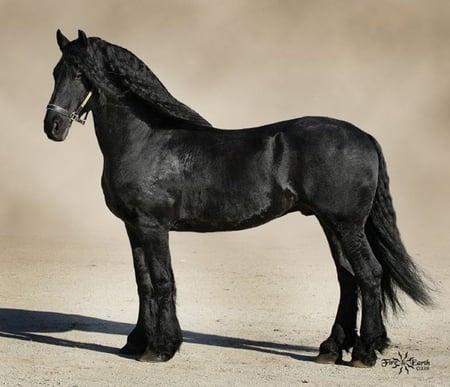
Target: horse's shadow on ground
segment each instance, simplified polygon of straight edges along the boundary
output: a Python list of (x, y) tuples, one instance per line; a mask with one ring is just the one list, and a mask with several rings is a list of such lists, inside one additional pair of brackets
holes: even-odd
[[(125, 336), (134, 328), (132, 324), (79, 315), (53, 312), (0, 308), (0, 338), (4, 338), (31, 341), (43, 344), (78, 348), (111, 354), (118, 354), (118, 348), (96, 343), (90, 343), (61, 338), (52, 336), (51, 333), (58, 333), (72, 331), (94, 332), (119, 335), (123, 335), (125, 344)], [(314, 355), (318, 352), (318, 348), (314, 347), (253, 340), (183, 330), (183, 335), (185, 343), (253, 351), (289, 357), (302, 361), (313, 361)], [(305, 356), (304, 352), (313, 354)]]

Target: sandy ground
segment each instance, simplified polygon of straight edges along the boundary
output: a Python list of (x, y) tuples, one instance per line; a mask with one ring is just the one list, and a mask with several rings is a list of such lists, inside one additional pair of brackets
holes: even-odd
[[(135, 386), (222, 386), (361, 385), (430, 386), (450, 385), (450, 236), (450, 151), (449, 110), (450, 4), (445, 0), (426, 3), (421, 0), (334, 1), (282, 0), (195, 0), (139, 1), (108, 0), (52, 1), (0, 0), (0, 110), (2, 114), (0, 151), (0, 384), (7, 386)], [(405, 300), (406, 312), (387, 321), (392, 346), (371, 370), (313, 364), (320, 342), (328, 336), (339, 298), (336, 276), (323, 233), (314, 219), (294, 214), (253, 230), (232, 233), (171, 235), (171, 246), (178, 291), (178, 311), (186, 342), (173, 360), (165, 364), (145, 364), (116, 355), (137, 317), (137, 300), (131, 256), (123, 227), (105, 208), (99, 182), (102, 162), (90, 119), (85, 128), (75, 124), (65, 144), (50, 143), (43, 134), (42, 119), (53, 85), (51, 72), (60, 55), (54, 40), (57, 27), (73, 38), (78, 28), (126, 47), (144, 59), (175, 96), (197, 110), (218, 127), (241, 128), (306, 115), (326, 115), (348, 120), (374, 135), (382, 144), (391, 178), (391, 186), (402, 235), (410, 252), (434, 282), (436, 307), (424, 310)], [(406, 356), (422, 362), (425, 369), (396, 369), (382, 361)]]
[[(296, 216), (252, 231), (216, 235), (174, 234), (172, 238), (173, 258), (178, 287), (178, 310), (185, 341), (176, 357), (167, 364), (149, 364), (117, 356), (117, 350), (125, 341), (135, 319), (137, 302), (130, 257), (124, 241), (77, 244), (42, 240), (3, 239), (0, 257), (2, 264), (0, 323), (0, 381), (7, 386), (61, 385), (66, 386), (117, 385), (182, 386), (288, 386), (305, 384), (314, 385), (370, 386), (391, 385), (447, 385), (450, 378), (449, 361), (450, 324), (447, 317), (450, 311), (449, 292), (442, 286), (449, 282), (448, 244), (437, 245), (433, 250), (427, 249), (427, 268), (436, 283), (441, 285), (438, 306), (426, 311), (409, 304), (406, 313), (389, 320), (388, 327), (393, 345), (380, 359), (399, 358), (399, 353), (430, 364), (426, 370), (409, 369), (409, 374), (390, 367), (383, 367), (380, 360), (373, 369), (355, 369), (345, 366), (318, 365), (312, 361), (317, 352), (319, 343), (326, 337), (333, 319), (337, 300), (337, 282), (321, 236), (313, 223)], [(273, 227), (288, 227), (284, 237), (272, 240)], [(296, 236), (291, 230), (293, 224), (309, 228)]]

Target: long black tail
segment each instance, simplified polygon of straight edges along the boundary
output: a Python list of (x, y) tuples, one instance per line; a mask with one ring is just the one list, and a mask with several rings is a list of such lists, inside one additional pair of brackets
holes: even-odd
[(423, 275), (418, 269), (404, 247), (396, 223), (396, 217), (389, 188), (389, 180), (385, 160), (380, 146), (376, 140), (372, 138), (379, 156), (379, 169), (378, 184), (372, 209), (366, 224), (366, 234), (374, 254), (382, 266), (383, 270), (382, 283), (382, 298), (384, 313), (389, 303), (394, 312), (403, 309), (397, 296), (397, 288), (401, 289), (417, 303), (424, 306), (432, 304), (429, 288), (422, 279)]

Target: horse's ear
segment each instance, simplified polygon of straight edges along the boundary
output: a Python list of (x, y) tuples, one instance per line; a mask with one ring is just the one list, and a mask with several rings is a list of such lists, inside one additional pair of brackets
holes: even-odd
[(69, 43), (69, 41), (63, 34), (60, 30), (59, 28), (56, 35), (57, 39), (57, 41), (58, 45), (61, 50)]
[(88, 39), (84, 31), (80, 30), (78, 30), (78, 38), (80, 42), (83, 47), (87, 47), (88, 45)]

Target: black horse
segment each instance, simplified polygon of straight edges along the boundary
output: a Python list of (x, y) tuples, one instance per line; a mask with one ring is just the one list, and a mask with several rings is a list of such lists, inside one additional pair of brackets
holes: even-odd
[[(137, 323), (121, 352), (148, 361), (168, 361), (181, 346), (182, 336), (175, 308), (175, 282), (171, 264), (168, 239), (169, 231), (210, 232), (251, 228), (294, 211), (316, 216), (326, 234), (337, 270), (340, 287), (340, 299), (336, 318), (330, 335), (321, 345), (317, 361), (324, 363), (342, 362), (342, 351), (352, 349), (352, 366), (374, 366), (377, 352), (384, 350), (389, 344), (382, 316), (388, 304), (394, 311), (400, 307), (396, 292), (398, 287), (421, 305), (432, 303), (427, 288), (400, 239), (389, 189), (385, 162), (379, 145), (374, 138), (349, 123), (325, 117), (305, 117), (252, 129), (222, 130), (213, 127), (197, 113), (175, 99), (142, 61), (125, 49), (94, 37), (88, 38), (81, 30), (77, 39), (70, 42), (58, 29), (57, 40), (63, 56), (54, 69), (55, 88), (44, 120), (45, 131), (50, 140), (64, 141), (72, 121), (84, 122), (82, 116), (92, 110), (98, 142), (104, 157), (102, 184), (107, 206), (117, 216), (124, 221), (132, 249), (139, 299), (139, 314)], [(357, 335), (357, 305), (360, 296), (362, 307), (360, 330)]]

